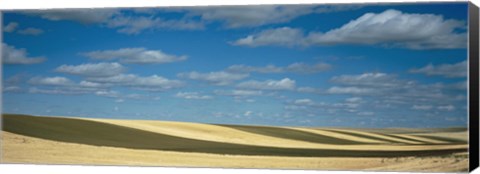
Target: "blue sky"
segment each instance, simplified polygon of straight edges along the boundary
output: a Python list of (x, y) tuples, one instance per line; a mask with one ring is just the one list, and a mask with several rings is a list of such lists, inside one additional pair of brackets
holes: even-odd
[(87, 9), (3, 12), (3, 112), (39, 115), (72, 116), (101, 118), (146, 119), (236, 124), (349, 127), (434, 127), (467, 126), (467, 3), (436, 4), (358, 5), (223, 6), (201, 7), (121, 9)]

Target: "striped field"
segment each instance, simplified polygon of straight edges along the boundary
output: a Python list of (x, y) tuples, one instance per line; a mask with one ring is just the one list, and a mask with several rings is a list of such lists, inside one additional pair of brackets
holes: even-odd
[(1, 162), (13, 163), (74, 164), (108, 165), (179, 166), (218, 167), (253, 168), (311, 169), (342, 170), (425, 171), (455, 172), (468, 170), (468, 147), (467, 130), (463, 128), (419, 129), (366, 129), (281, 127), (206, 124), (179, 122), (75, 118), (59, 117), (47, 117), (3, 114), (2, 152)]

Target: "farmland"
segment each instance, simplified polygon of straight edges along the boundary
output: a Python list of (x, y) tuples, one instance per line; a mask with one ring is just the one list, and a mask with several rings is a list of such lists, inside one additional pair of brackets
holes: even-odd
[(406, 171), (438, 171), (451, 172), (466, 171), (468, 167), (468, 147), (467, 130), (463, 128), (413, 129), (402, 128), (388, 129), (317, 128), (207, 124), (143, 120), (126, 120), (59, 117), (49, 117), (3, 114), (2, 149), (2, 163), (72, 164), (105, 165), (177, 166), (200, 167), (270, 168), (284, 169), (367, 170)]

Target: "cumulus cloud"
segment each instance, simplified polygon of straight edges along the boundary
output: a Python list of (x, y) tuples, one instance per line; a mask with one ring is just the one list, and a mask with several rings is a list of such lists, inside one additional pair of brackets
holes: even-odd
[(113, 50), (93, 51), (80, 54), (92, 59), (101, 60), (113, 60), (118, 59), (120, 62), (130, 64), (154, 64), (169, 63), (186, 60), (188, 56), (179, 56), (167, 54), (159, 50), (149, 50), (145, 48), (121, 48), (123, 49)]
[[(237, 6), (178, 8), (154, 9), (136, 9), (132, 10), (118, 9), (95, 9), (41, 10), (23, 12), (25, 14), (38, 16), (45, 19), (55, 21), (60, 21), (65, 20), (78, 22), (82, 24), (96, 24), (115, 29), (120, 33), (129, 34), (138, 34), (144, 31), (161, 29), (178, 30), (195, 30), (204, 29), (206, 24), (214, 22), (219, 22), (223, 23), (225, 28), (253, 27), (271, 24), (284, 23), (303, 15), (311, 13), (326, 13), (356, 9), (361, 6), (332, 6), (294, 5), (264, 5), (260, 6)], [(185, 12), (185, 15), (175, 19), (167, 18), (160, 18), (158, 12)]]
[(331, 65), (326, 63), (318, 63), (311, 65), (305, 63), (297, 62), (289, 65), (285, 67), (278, 67), (274, 65), (267, 65), (263, 67), (259, 67), (243, 65), (233, 65), (227, 68), (226, 70), (230, 72), (243, 73), (249, 73), (253, 72), (262, 73), (285, 73), (287, 72), (305, 74), (309, 74), (321, 72), (329, 70), (331, 67)]
[(27, 91), (30, 93), (45, 94), (62, 95), (72, 95), (85, 94), (89, 92), (85, 91), (79, 91), (64, 89), (40, 89), (36, 87), (32, 87)]
[(71, 80), (67, 78), (63, 77), (56, 76), (54, 77), (35, 77), (29, 80), (28, 83), (36, 85), (43, 85), (60, 86), (66, 86), (74, 84), (75, 83)]
[(88, 94), (115, 99), (115, 102), (123, 102), (127, 99), (141, 100), (144, 99), (158, 99), (158, 97), (150, 96), (146, 96), (139, 94), (124, 94), (111, 89), (115, 87), (128, 87), (134, 89), (153, 91), (162, 91), (183, 86), (183, 82), (174, 80), (169, 80), (165, 78), (155, 75), (145, 77), (141, 77), (134, 75), (125, 75), (121, 75), (108, 77), (88, 77), (87, 80), (83, 80), (77, 83), (67, 78), (58, 76), (52, 77), (34, 77), (27, 81), (31, 86), (27, 92), (32, 93), (60, 95), (73, 95)]
[(456, 107), (452, 105), (446, 105), (442, 106), (438, 106), (437, 109), (447, 111), (452, 111), (456, 109)]
[(200, 93), (196, 92), (178, 92), (175, 96), (175, 97), (187, 99), (202, 100), (211, 99), (214, 97), (207, 95), (201, 95)]
[(131, 34), (138, 34), (145, 30), (168, 29), (177, 29), (186, 30), (203, 29), (204, 25), (202, 22), (184, 19), (172, 20), (167, 20), (157, 17), (153, 14), (146, 16), (139, 16), (120, 9), (76, 9), (70, 10), (56, 10), (34, 11), (25, 12), (25, 14), (39, 16), (42, 18), (54, 21), (58, 21), (65, 20), (78, 22), (84, 24), (97, 24), (111, 28), (117, 29), (118, 33)]
[(109, 97), (113, 98), (117, 98), (119, 95), (120, 94), (116, 91), (108, 90), (102, 90), (100, 91), (96, 91), (94, 94), (98, 96)]
[(328, 93), (335, 94), (371, 94), (376, 92), (378, 92), (374, 90), (376, 89), (369, 88), (351, 87), (344, 87), (332, 86), (334, 87), (330, 87), (326, 92)]
[(357, 103), (362, 101), (362, 98), (358, 97), (350, 97), (352, 98), (348, 98), (345, 100), (346, 102)]
[(29, 27), (31, 28), (21, 29), (23, 30), (18, 30), (18, 33), (24, 35), (35, 35), (33, 36), (39, 35), (45, 32), (41, 29), (35, 28)]
[(3, 31), (9, 33), (14, 32), (17, 28), (19, 24), (16, 22), (11, 22), (9, 23), (5, 26), (3, 27)]
[(252, 80), (244, 82), (239, 83), (236, 87), (250, 89), (269, 90), (294, 90), (296, 85), (296, 83), (295, 81), (288, 78), (284, 78), (280, 80), (274, 80), (258, 81)]
[(35, 64), (44, 62), (47, 59), (44, 57), (28, 57), (28, 53), (27, 53), (26, 49), (18, 49), (13, 46), (8, 45), (4, 43), (2, 43), (2, 57), (3, 63), (8, 64)]
[(413, 105), (411, 109), (416, 110), (430, 110), (434, 107), (431, 105)]
[(223, 21), (226, 27), (228, 28), (251, 27), (277, 23), (281, 23), (289, 21), (299, 16), (307, 14), (313, 12), (313, 6), (307, 6), (301, 5), (289, 6), (267, 5), (263, 5), (261, 6), (247, 6), (215, 7), (203, 7), (193, 8), (189, 9), (191, 15), (201, 16), (202, 20), (213, 21)]
[(165, 29), (188, 30), (196, 30), (204, 28), (204, 24), (201, 22), (190, 20), (184, 20), (186, 19), (178, 20), (167, 20), (160, 18), (156, 17), (134, 16), (121, 16), (112, 19), (107, 22), (107, 26), (113, 28), (117, 28), (119, 33), (132, 34), (138, 34), (145, 30)]
[(104, 83), (129, 87), (142, 90), (155, 91), (162, 91), (170, 89), (177, 88), (184, 86), (184, 82), (177, 80), (171, 80), (161, 76), (154, 75), (143, 77), (132, 74), (120, 74), (115, 76), (105, 77), (90, 77), (86, 79), (93, 82)]
[[(331, 78), (331, 82), (337, 84), (325, 90), (326, 94), (340, 94), (352, 96), (346, 99), (344, 103), (337, 103), (332, 105), (332, 107), (345, 108), (342, 110), (360, 115), (360, 112), (368, 112), (363, 109), (367, 106), (382, 108), (398, 108), (411, 109), (411, 112), (419, 112), (415, 114), (425, 114), (424, 111), (430, 111), (434, 109), (445, 111), (454, 111), (457, 104), (464, 105), (466, 85), (464, 81), (446, 84), (442, 83), (424, 84), (413, 81), (398, 79), (395, 75), (377, 72), (375, 73), (366, 73), (354, 75), (340, 75)], [(364, 98), (372, 98), (376, 102), (370, 102), (370, 100), (364, 100)]]
[(87, 81), (81, 81), (79, 84), (79, 86), (83, 87), (92, 88), (103, 88), (111, 86), (107, 84), (98, 83)]
[(299, 105), (312, 105), (315, 103), (310, 99), (298, 99), (296, 100), (292, 103)]
[(311, 65), (304, 63), (297, 63), (299, 62), (291, 64), (290, 65), (286, 67), (286, 71), (291, 72), (308, 74), (311, 73), (315, 73), (329, 70), (330, 68), (331, 70), (331, 65), (326, 63), (319, 63)]
[(412, 69), (408, 72), (413, 73), (419, 73), (424, 74), (430, 76), (442, 76), (451, 78), (458, 77), (466, 77), (467, 75), (467, 70), (468, 68), (467, 61), (464, 61), (453, 64), (445, 64), (437, 65), (429, 64), (422, 68), (416, 69)]
[(221, 90), (215, 90), (214, 93), (218, 95), (223, 95), (239, 97), (246, 96), (258, 96), (263, 94), (263, 92), (259, 90), (233, 90), (229, 91)]
[(178, 76), (180, 77), (189, 79), (202, 81), (210, 83), (216, 85), (226, 85), (230, 84), (235, 81), (243, 79), (249, 76), (248, 74), (234, 73), (227, 72), (223, 71), (204, 73), (195, 72), (195, 71), (193, 72), (183, 73), (179, 73)]
[(248, 73), (252, 72), (263, 73), (280, 73), (284, 72), (284, 68), (275, 66), (276, 65), (268, 65), (263, 67), (259, 67), (243, 65), (232, 65), (227, 68), (226, 71), (230, 72), (239, 73)]
[(298, 92), (311, 93), (321, 93), (321, 90), (316, 88), (310, 87), (298, 87), (297, 90)]
[(188, 16), (200, 16), (201, 19), (205, 21), (219, 21), (223, 22), (225, 27), (228, 28), (253, 27), (271, 24), (285, 23), (301, 16), (312, 13), (326, 13), (356, 9), (361, 6), (349, 6), (345, 5), (337, 6), (330, 6), (326, 5), (322, 6), (308, 5), (262, 5), (260, 6), (238, 6), (204, 7), (187, 8)]
[(234, 45), (255, 47), (268, 45), (287, 46), (292, 47), (290, 46), (306, 45), (304, 35), (302, 30), (293, 28), (285, 27), (280, 28), (264, 30), (258, 33), (253, 34), (248, 36), (244, 38), (239, 39), (231, 43)]
[(287, 104), (284, 108), (287, 110), (297, 111), (298, 112), (302, 112), (305, 114), (311, 115), (315, 115), (319, 113), (320, 112), (327, 112), (330, 114), (342, 112), (347, 114), (350, 115), (353, 113), (359, 115), (374, 115), (372, 114), (368, 114), (368, 111), (361, 111), (363, 110), (360, 106), (364, 103), (362, 103), (356, 99), (356, 102), (352, 102), (347, 100), (346, 102), (333, 103), (323, 102), (316, 102), (312, 100), (307, 98), (302, 98), (304, 99), (298, 99), (291, 101), (287, 101), (286, 104)]
[(465, 22), (452, 19), (445, 20), (442, 15), (428, 14), (404, 13), (400, 11), (391, 9), (378, 14), (374, 13), (367, 13), (360, 17), (346, 24), (339, 28), (331, 30), (325, 33), (312, 33), (308, 36), (308, 40), (313, 44), (390, 44), (396, 46), (400, 46), (415, 49), (448, 48), (466, 48), (467, 33), (456, 33), (455, 29), (462, 29), (466, 27)]
[(2, 90), (4, 91), (2, 92), (18, 92), (22, 91), (21, 87), (17, 86), (4, 86)]
[(74, 65), (62, 65), (56, 68), (55, 71), (58, 72), (70, 74), (83, 76), (98, 77), (113, 76), (118, 75), (125, 71), (126, 69), (125, 67), (118, 63), (100, 63), (94, 64), (86, 63), (88, 64)]
[(53, 9), (55, 10), (41, 10), (31, 11), (25, 12), (25, 14), (41, 16), (39, 17), (53, 21), (57, 21), (66, 20), (78, 22), (84, 24), (89, 24), (102, 23), (110, 19), (115, 15), (120, 14), (120, 10), (116, 9), (71, 9), (65, 10), (63, 9), (59, 10)]
[(371, 116), (376, 114), (373, 112), (358, 112), (357, 115), (364, 116)]
[(334, 83), (345, 85), (370, 86), (377, 87), (403, 87), (412, 83), (413, 82), (408, 82), (396, 79), (396, 77), (397, 76), (384, 73), (380, 73), (378, 72), (376, 73), (365, 73), (358, 75), (346, 75), (336, 76), (332, 77), (330, 81)]
[(397, 10), (390, 9), (380, 13), (367, 13), (356, 19), (351, 21), (339, 28), (333, 29), (324, 33), (320, 32), (312, 32), (305, 34), (300, 29), (285, 27), (265, 30), (234, 41), (234, 45), (251, 46), (277, 45), (284, 46), (299, 46), (322, 45), (351, 44), (371, 45), (378, 44), (392, 47), (402, 47), (412, 49), (443, 49), (466, 48), (467, 34), (464, 32), (457, 32), (456, 30), (466, 28), (465, 22), (453, 19), (444, 19), (442, 15), (428, 14), (404, 13)]

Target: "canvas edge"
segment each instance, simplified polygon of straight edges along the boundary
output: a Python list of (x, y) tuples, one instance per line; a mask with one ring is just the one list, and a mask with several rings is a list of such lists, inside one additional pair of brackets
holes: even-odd
[(468, 89), (469, 101), (469, 157), (469, 171), (471, 172), (476, 169), (479, 165), (479, 99), (479, 8), (473, 3), (469, 1), (468, 18), (468, 29), (469, 33), (468, 42), (468, 48), (469, 72), (468, 79), (469, 85)]

